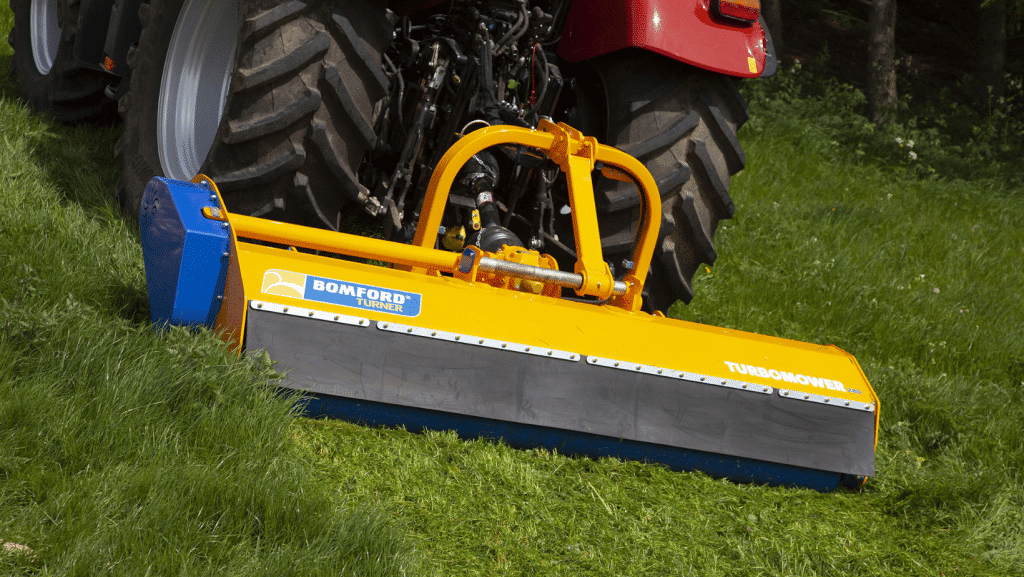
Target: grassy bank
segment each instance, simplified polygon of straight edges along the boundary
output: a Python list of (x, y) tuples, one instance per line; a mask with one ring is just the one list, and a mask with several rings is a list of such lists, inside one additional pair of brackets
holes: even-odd
[[(118, 173), (111, 156), (118, 131), (60, 127), (40, 118), (19, 104), (9, 73), (10, 48), (0, 45), (0, 299), (0, 541), (30, 548), (0, 551), (0, 575), (397, 575), (414, 568), (407, 540), (374, 510), (374, 505), (315, 482), (311, 460), (295, 451), (289, 402), (272, 397), (267, 366), (241, 362), (223, 350), (213, 336), (176, 330), (158, 336), (148, 324), (148, 304), (137, 232), (123, 223), (110, 193)], [(6, 38), (11, 12), (0, 6), (0, 30)]]
[[(33, 553), (0, 555), (0, 573), (17, 575), (172, 574), (689, 575), (1019, 575), (1024, 564), (1024, 321), (1020, 308), (1024, 271), (1024, 188), (1000, 153), (968, 152), (923, 121), (876, 131), (856, 116), (860, 95), (797, 70), (774, 84), (748, 85), (753, 118), (739, 135), (748, 153), (747, 167), (733, 182), (737, 214), (716, 236), (720, 262), (697, 275), (695, 303), (671, 311), (684, 319), (839, 346), (856, 355), (881, 398), (882, 424), (875, 477), (862, 491), (833, 493), (739, 485), (641, 463), (570, 458), (543, 450), (521, 451), (487, 440), (463, 441), (446, 432), (423, 434), (291, 417), (287, 401), (270, 394), (273, 372), (263, 362), (235, 360), (209, 335), (151, 330), (138, 234), (120, 219), (111, 193), (118, 169), (111, 160), (117, 129), (62, 128), (19, 105), (7, 71), (11, 50), (3, 43), (0, 59), (0, 541), (27, 545)], [(975, 154), (972, 172), (951, 169), (956, 155)], [(0, 34), (10, 29), (10, 11), (0, 6)]]

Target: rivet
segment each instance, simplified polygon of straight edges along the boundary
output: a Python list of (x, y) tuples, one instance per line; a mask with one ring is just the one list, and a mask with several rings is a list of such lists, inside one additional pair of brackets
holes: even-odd
[(257, 306), (258, 308), (262, 308), (263, 307), (263, 303), (258, 303)]
[(658, 374), (663, 374), (664, 370), (662, 369), (657, 370)]
[(338, 321), (340, 317), (338, 316), (340, 315), (335, 315), (334, 318), (335, 321)]
[(508, 344), (509, 343), (502, 343), (501, 346), (503, 348), (507, 348)]
[(741, 386), (745, 389), (748, 388), (748, 384), (745, 383)]
[(478, 344), (483, 344), (485, 342), (484, 339), (479, 339)]
[(432, 331), (431, 336), (435, 336), (437, 335), (437, 331)]
[(223, 252), (222, 255), (222, 257), (228, 257), (229, 255), (229, 253), (227, 252)]
[(788, 391), (783, 391), (783, 395), (787, 396), (789, 395), (789, 391), (787, 390)]
[(553, 351), (549, 350), (547, 353), (548, 356), (552, 356), (553, 355)]
[(314, 316), (314, 312), (312, 311), (310, 311), (308, 315), (309, 317), (313, 317)]
[(615, 367), (619, 367), (620, 365), (620, 363), (619, 362), (615, 362), (614, 365)]
[(845, 406), (850, 406), (851, 404), (851, 402), (850, 401), (846, 401), (845, 404)]
[(386, 323), (382, 325), (385, 329), (389, 327), (390, 326)]
[(462, 338), (461, 337), (460, 335), (456, 335), (454, 338), (454, 340), (458, 341)]
[(407, 333), (412, 333), (413, 331), (413, 327), (412, 329), (411, 327), (407, 329)]
[(229, 223), (225, 221), (226, 222), (222, 222), (222, 228), (228, 228), (229, 224)]
[(805, 400), (810, 398), (811, 397), (807, 394), (805, 394), (804, 397)]
[(525, 352), (529, 352), (530, 351), (530, 347), (525, 347)]
[(288, 307), (284, 307), (283, 312), (288, 312), (289, 308), (288, 310)]

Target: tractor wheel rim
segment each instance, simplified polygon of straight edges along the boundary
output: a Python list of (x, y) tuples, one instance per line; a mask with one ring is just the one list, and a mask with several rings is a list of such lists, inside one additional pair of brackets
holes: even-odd
[(164, 175), (179, 180), (191, 180), (199, 171), (215, 140), (228, 97), (234, 65), (238, 31), (237, 1), (225, 1), (189, 0), (182, 8), (173, 32), (166, 57), (159, 93), (157, 128), (158, 153)]
[(30, 32), (32, 52), (36, 67), (39, 73), (44, 76), (50, 72), (55, 61), (57, 52), (61, 37), (61, 30), (58, 15), (58, 6), (59, 0), (32, 0), (30, 8)]

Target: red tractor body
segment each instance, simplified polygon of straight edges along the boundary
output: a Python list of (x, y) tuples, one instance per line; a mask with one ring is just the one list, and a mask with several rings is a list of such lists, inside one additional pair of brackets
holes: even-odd
[[(571, 5), (558, 48), (558, 55), (567, 61), (574, 63), (628, 48), (641, 48), (710, 71), (737, 77), (758, 77), (765, 71), (767, 44), (766, 34), (758, 21), (746, 22), (721, 15), (718, 0), (578, 0)], [(442, 0), (401, 0), (390, 3), (391, 8), (399, 13), (411, 13), (438, 4)]]

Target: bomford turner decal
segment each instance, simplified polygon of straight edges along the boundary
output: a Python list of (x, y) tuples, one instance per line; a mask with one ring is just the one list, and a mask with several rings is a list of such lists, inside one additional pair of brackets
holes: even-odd
[(836, 391), (859, 392), (845, 387), (842, 382), (838, 381), (778, 370), (726, 361), (722, 361), (729, 367), (731, 372), (774, 380), (813, 386), (817, 388), (823, 388)]
[(268, 269), (264, 274), (262, 286), (263, 293), (314, 301), (359, 309), (381, 311), (407, 317), (416, 317), (420, 314), (421, 294), (381, 287), (356, 283), (275, 269)]

